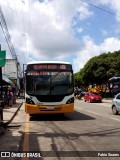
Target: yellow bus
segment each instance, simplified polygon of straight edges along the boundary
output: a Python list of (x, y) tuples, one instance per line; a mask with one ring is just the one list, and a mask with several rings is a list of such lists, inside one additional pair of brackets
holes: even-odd
[(45, 61), (34, 61), (36, 62), (31, 62), (27, 63), (25, 77), (25, 112), (31, 115), (38, 114), (53, 114), (66, 113), (73, 112), (74, 110), (74, 86), (73, 73), (72, 66), (71, 64), (67, 62)]

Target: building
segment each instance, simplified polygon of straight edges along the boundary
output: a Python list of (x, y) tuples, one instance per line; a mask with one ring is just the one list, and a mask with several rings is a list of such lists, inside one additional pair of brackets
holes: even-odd
[(2, 71), (3, 75), (10, 79), (16, 87), (17, 85), (19, 89), (20, 87), (19, 81), (20, 75), (20, 67), (19, 63), (17, 63), (16, 59), (6, 59), (6, 63), (4, 67), (2, 67)]

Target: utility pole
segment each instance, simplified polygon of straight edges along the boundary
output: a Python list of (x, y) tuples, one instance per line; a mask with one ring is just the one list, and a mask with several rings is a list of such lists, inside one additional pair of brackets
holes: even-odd
[(25, 75), (24, 70), (25, 72), (25, 67), (24, 66), (27, 64), (23, 64), (23, 97), (25, 98)]
[(5, 65), (6, 61), (6, 51), (1, 51), (1, 43), (0, 45), (0, 124), (3, 120), (3, 106), (4, 108), (3, 98), (2, 93), (3, 95), (3, 87), (2, 84), (3, 86), (2, 77), (2, 67)]
[(12, 56), (12, 60), (13, 58), (16, 62), (16, 66), (18, 69), (18, 62), (19, 64), (17, 57), (14, 47), (12, 43), (11, 36), (9, 33), (9, 32), (5, 18), (3, 13), (2, 10), (2, 9), (0, 5), (0, 26), (2, 30), (5, 37), (5, 39), (7, 43), (9, 50)]
[[(3, 119), (3, 112), (2, 99), (2, 67), (0, 67), (0, 85), (1, 89), (0, 98), (0, 123)], [(1, 43), (0, 45), (0, 52), (1, 50)]]

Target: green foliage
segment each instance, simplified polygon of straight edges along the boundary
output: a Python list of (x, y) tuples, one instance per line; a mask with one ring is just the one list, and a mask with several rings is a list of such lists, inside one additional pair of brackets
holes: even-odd
[(116, 51), (112, 53), (110, 52), (101, 54), (101, 55), (91, 58), (79, 72), (75, 74), (75, 80), (76, 80), (82, 85), (86, 85), (86, 86), (90, 84), (101, 84), (107, 82), (109, 78), (116, 76), (120, 76), (120, 51)]

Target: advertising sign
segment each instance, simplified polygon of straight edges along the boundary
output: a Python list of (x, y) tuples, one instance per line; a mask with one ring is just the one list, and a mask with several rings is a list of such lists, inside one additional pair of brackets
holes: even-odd
[(0, 67), (1, 67), (5, 66), (6, 60), (6, 51), (0, 51)]

